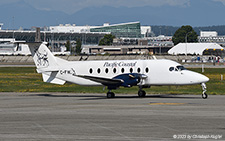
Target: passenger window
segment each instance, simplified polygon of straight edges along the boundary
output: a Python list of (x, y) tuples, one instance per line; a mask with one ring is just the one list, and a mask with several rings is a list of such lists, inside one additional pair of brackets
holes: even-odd
[(140, 73), (141, 71), (140, 67), (139, 69), (138, 67), (137, 72)]
[(93, 73), (93, 69), (91, 67), (89, 70), (89, 73), (93, 74), (91, 73)]
[(124, 73), (125, 69), (124, 71), (124, 67), (123, 69), (122, 67), (121, 72)]
[(130, 68), (130, 73), (134, 72), (133, 71), (133, 68)]
[(169, 70), (169, 71), (173, 71), (174, 69), (174, 67), (170, 67)]
[(116, 68), (115, 69), (114, 67), (113, 72), (116, 73)]
[(147, 67), (145, 70), (146, 74), (147, 73), (149, 72), (149, 68)]
[(101, 72), (100, 68), (98, 68), (97, 71), (99, 74)]
[(105, 73), (108, 73), (109, 71), (107, 67), (105, 70)]

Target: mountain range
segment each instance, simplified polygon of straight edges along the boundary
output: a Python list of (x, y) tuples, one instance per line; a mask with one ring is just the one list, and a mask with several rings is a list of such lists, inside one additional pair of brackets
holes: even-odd
[(85, 8), (72, 14), (68, 14), (60, 11), (54, 11), (40, 10), (35, 8), (29, 4), (22, 0), (21, 1), (9, 4), (1, 5), (0, 8), (1, 15), (0, 16), (0, 22), (4, 23), (3, 29), (18, 29), (19, 27), (28, 28), (33, 26), (37, 26), (41, 27), (69, 23), (79, 25), (101, 25), (106, 22), (109, 22), (110, 24), (121, 23), (127, 22), (140, 21), (142, 25), (167, 25), (179, 27), (183, 25), (190, 25), (196, 27), (201, 26), (225, 25), (225, 20), (224, 16), (225, 10), (225, 6), (221, 2), (217, 2), (212, 0), (190, 0), (190, 5), (185, 7), (164, 5), (165, 6), (154, 6), (134, 7), (130, 8), (126, 7), (116, 7), (118, 8), (108, 6), (100, 7), (91, 7)]

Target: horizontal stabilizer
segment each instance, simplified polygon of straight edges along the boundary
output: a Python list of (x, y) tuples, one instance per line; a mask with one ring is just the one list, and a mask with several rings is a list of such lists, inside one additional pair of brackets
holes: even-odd
[(55, 75), (53, 71), (50, 76), (43, 73), (42, 72), (43, 81), (49, 83), (58, 84), (62, 85), (66, 82), (65, 81), (57, 78), (55, 78)]
[(55, 72), (59, 71), (59, 68), (57, 67), (50, 67), (46, 68), (41, 68), (37, 69), (38, 74), (39, 73), (48, 72)]

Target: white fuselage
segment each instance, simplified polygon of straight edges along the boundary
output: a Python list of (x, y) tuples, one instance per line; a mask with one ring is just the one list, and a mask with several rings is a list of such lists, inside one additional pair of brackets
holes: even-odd
[(126, 73), (136, 73), (143, 74), (147, 76), (141, 83), (141, 85), (147, 85), (151, 86), (156, 85), (188, 85), (205, 83), (209, 80), (208, 77), (198, 73), (184, 69), (179, 63), (169, 60), (106, 60), (102, 61), (72, 61), (64, 64), (60, 66), (58, 73), (54, 74), (56, 78), (69, 82), (74, 83), (81, 85), (101, 85), (103, 84), (79, 77), (77, 75), (84, 75), (111, 79), (116, 76)]

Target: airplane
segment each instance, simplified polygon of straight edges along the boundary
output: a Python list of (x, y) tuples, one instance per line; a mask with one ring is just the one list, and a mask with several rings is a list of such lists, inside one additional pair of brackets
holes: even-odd
[(201, 84), (203, 90), (202, 94), (202, 98), (205, 99), (208, 97), (205, 83), (209, 81), (209, 78), (199, 73), (188, 70), (183, 66), (175, 61), (163, 59), (159, 60), (112, 60), (90, 61), (68, 61), (55, 56), (51, 52), (47, 46), (45, 42), (41, 43), (27, 43), (31, 52), (34, 62), (37, 68), (37, 72), (42, 74), (43, 80), (45, 82), (62, 85), (68, 82), (86, 86), (103, 86), (108, 87), (107, 98), (112, 98), (116, 95), (111, 91), (120, 87), (128, 87), (137, 86), (139, 87), (138, 96), (141, 97), (145, 97), (146, 93), (142, 88), (149, 88), (152, 86), (190, 85)]

